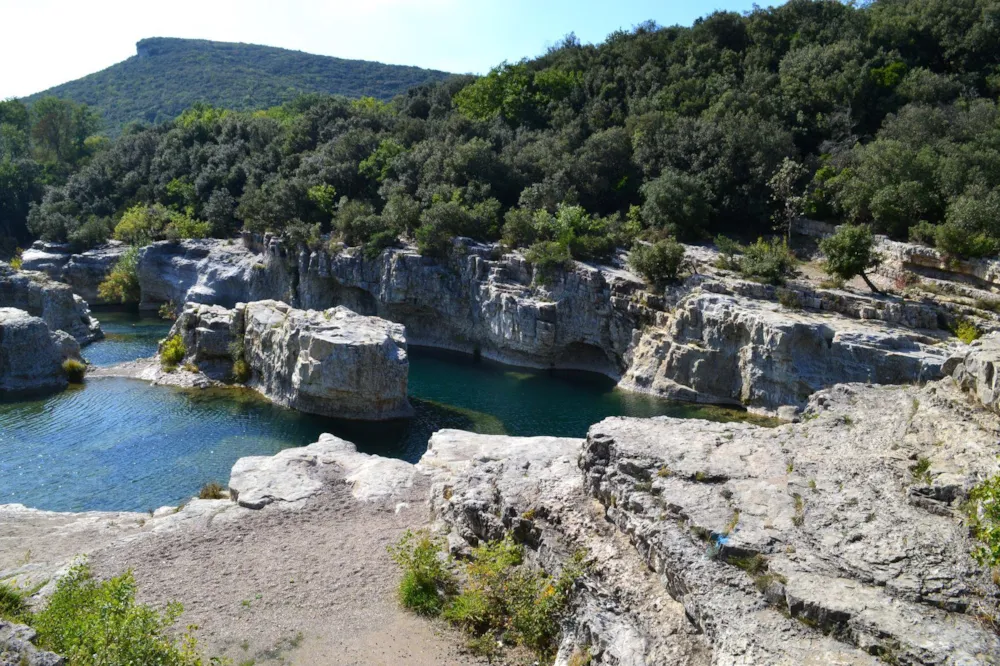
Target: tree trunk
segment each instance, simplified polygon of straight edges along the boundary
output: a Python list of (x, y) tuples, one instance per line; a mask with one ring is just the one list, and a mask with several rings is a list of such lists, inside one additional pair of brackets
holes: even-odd
[(872, 292), (878, 294), (883, 294), (870, 280), (863, 270), (860, 274), (861, 277)]

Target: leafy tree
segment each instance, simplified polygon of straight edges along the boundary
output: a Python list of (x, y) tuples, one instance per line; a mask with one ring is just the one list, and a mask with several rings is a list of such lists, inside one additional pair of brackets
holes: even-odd
[(779, 168), (767, 183), (773, 192), (773, 199), (780, 208), (774, 217), (778, 229), (783, 232), (787, 243), (791, 243), (791, 234), (794, 223), (802, 214), (805, 203), (805, 197), (801, 192), (799, 184), (808, 173), (804, 166), (786, 157)]
[(653, 244), (637, 244), (631, 251), (628, 258), (629, 265), (641, 275), (648, 283), (661, 287), (665, 284), (676, 280), (685, 260), (685, 247), (673, 239), (659, 240)]
[(860, 275), (872, 292), (879, 293), (878, 289), (873, 285), (866, 273), (876, 268), (881, 263), (881, 257), (875, 249), (874, 237), (870, 228), (866, 225), (852, 225), (846, 224), (839, 227), (835, 234), (823, 239), (819, 247), (826, 257), (825, 269), (830, 275), (845, 281)]

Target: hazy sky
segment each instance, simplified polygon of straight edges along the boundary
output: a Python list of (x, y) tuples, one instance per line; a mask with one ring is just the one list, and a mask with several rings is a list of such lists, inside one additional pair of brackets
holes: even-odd
[(661, 25), (690, 24), (698, 17), (717, 9), (748, 11), (754, 0), (439, 0), (174, 0), (154, 3), (130, 0), (0, 0), (0, 99), (27, 95), (105, 68), (134, 54), (136, 40), (153, 36), (198, 38), (269, 45), (334, 56), (420, 66), (448, 71), (482, 73), (505, 59), (512, 61), (539, 54), (572, 31), (584, 42), (600, 42), (612, 31), (652, 19)]

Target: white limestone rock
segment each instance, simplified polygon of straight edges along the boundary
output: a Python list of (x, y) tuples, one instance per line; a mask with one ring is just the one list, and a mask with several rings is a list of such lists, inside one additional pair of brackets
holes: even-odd
[(73, 292), (69, 286), (51, 279), (43, 273), (23, 270), (17, 272), (4, 262), (0, 262), (0, 307), (17, 308), (42, 319), (52, 331), (62, 330), (72, 336), (82, 345), (101, 339), (103, 335), (98, 321), (92, 317), (88, 304)]
[(79, 360), (80, 351), (79, 344), (70, 336), (62, 331), (50, 332), (49, 328), (41, 318), (32, 316), (20, 309), (0, 307), (0, 393), (41, 392), (65, 389), (68, 384), (62, 365), (67, 358)]

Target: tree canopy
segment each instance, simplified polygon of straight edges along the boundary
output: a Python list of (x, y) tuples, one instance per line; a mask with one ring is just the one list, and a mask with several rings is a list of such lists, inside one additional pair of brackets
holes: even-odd
[[(637, 238), (695, 240), (734, 231), (751, 238), (770, 233), (800, 212), (814, 218), (865, 225), (897, 238), (917, 237), (961, 255), (991, 253), (1000, 247), (1000, 57), (1000, 0), (883, 0), (859, 5), (828, 0), (792, 0), (779, 7), (710, 14), (689, 28), (646, 25), (613, 34), (601, 45), (584, 45), (571, 36), (538, 58), (500, 65), (484, 77), (458, 76), (419, 85), (388, 101), (309, 95), (260, 112), (195, 105), (169, 123), (128, 129), (110, 147), (80, 161), (65, 184), (51, 183), (27, 219), (31, 232), (46, 239), (97, 242), (135, 205), (160, 205), (207, 224), (213, 235), (228, 235), (239, 229), (282, 231), (313, 244), (323, 232), (376, 250), (409, 235), (431, 254), (448, 251), (452, 235), (538, 246), (536, 256), (600, 259)], [(37, 200), (37, 190), (22, 196), (23, 201)]]

